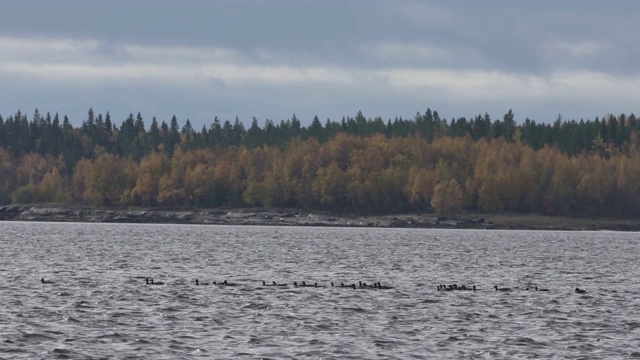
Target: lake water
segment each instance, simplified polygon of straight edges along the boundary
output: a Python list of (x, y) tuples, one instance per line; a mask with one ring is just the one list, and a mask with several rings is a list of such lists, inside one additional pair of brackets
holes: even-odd
[[(0, 359), (146, 358), (151, 359), (235, 358), (463, 359), (468, 358), (617, 358), (640, 357), (640, 233), (330, 228), (0, 222)], [(350, 284), (360, 281), (394, 286), (387, 290), (331, 287), (330, 282)], [(437, 284), (477, 285), (477, 291), (437, 291)], [(238, 286), (194, 286), (195, 281), (230, 281)], [(288, 287), (262, 287), (262, 280), (288, 283)], [(317, 283), (323, 287), (293, 288), (293, 282)], [(548, 292), (526, 291), (529, 286), (549, 288)], [(494, 292), (493, 285), (513, 288), (508, 292)], [(145, 285), (145, 276), (166, 285)], [(575, 294), (576, 286), (587, 290), (586, 294)], [(41, 284), (41, 277), (54, 283)]]

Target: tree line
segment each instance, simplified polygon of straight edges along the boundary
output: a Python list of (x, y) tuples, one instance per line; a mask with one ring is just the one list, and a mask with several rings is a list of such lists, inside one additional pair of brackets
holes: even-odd
[(284, 207), (362, 213), (388, 213), (414, 211), (435, 211), (443, 213), (458, 213), (463, 211), (532, 213), (562, 215), (633, 216), (639, 209), (640, 185), (635, 181), (640, 173), (637, 118), (633, 115), (608, 116), (585, 121), (563, 121), (560, 116), (552, 123), (538, 123), (528, 119), (518, 125), (511, 110), (500, 119), (494, 120), (487, 114), (468, 119), (441, 119), (436, 110), (417, 113), (414, 119), (368, 119), (359, 111), (356, 116), (322, 123), (316, 116), (307, 128), (296, 117), (276, 123), (267, 119), (262, 128), (255, 117), (247, 130), (239, 120), (222, 122), (215, 118), (211, 124), (196, 132), (188, 119), (182, 127), (175, 116), (167, 123), (153, 118), (148, 129), (140, 114), (131, 115), (117, 126), (108, 113), (95, 115), (91, 108), (81, 126), (73, 127), (67, 117), (35, 112), (31, 118), (20, 112), (0, 120), (0, 203), (45, 203), (50, 202), (96, 206), (189, 207)]

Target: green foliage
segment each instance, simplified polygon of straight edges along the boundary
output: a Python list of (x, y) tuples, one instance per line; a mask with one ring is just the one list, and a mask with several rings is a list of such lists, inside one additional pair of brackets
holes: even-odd
[(519, 125), (512, 110), (496, 120), (485, 114), (469, 118), (445, 119), (430, 109), (409, 119), (367, 118), (362, 111), (337, 121), (293, 117), (282, 121), (265, 120), (262, 127), (255, 117), (247, 130), (239, 119), (222, 121), (215, 117), (211, 124), (197, 131), (187, 118), (182, 127), (174, 115), (168, 122), (152, 119), (148, 129), (141, 114), (131, 114), (117, 127), (107, 112), (104, 116), (89, 109), (80, 127), (74, 128), (66, 116), (40, 112), (36, 109), (30, 119), (22, 112), (0, 119), (0, 203), (62, 202), (106, 206), (195, 206), (200, 207), (249, 206), (290, 207), (371, 213), (430, 210), (451, 214), (467, 210), (494, 212), (535, 212), (544, 214), (623, 215), (632, 216), (640, 210), (640, 187), (635, 180), (640, 174), (639, 140), (640, 123), (635, 115), (606, 116), (596, 120), (564, 121), (560, 115), (551, 124), (527, 119)]

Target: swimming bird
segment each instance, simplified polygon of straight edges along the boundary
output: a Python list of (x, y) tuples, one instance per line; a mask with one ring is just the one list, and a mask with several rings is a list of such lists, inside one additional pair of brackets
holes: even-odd
[(150, 278), (146, 278), (145, 281), (147, 285), (164, 285), (164, 282), (154, 282), (154, 280)]
[(536, 285), (535, 287), (535, 291), (549, 291), (549, 289), (543, 288), (538, 288)]
[(340, 287), (344, 287), (349, 288), (356, 289), (356, 285), (355, 284), (347, 285), (349, 284), (345, 285), (344, 283), (340, 283)]
[(369, 285), (360, 281), (358, 283), (358, 287), (361, 288), (373, 288), (376, 286), (372, 285)]
[(384, 286), (379, 282), (377, 282), (377, 288), (380, 289), (391, 289), (394, 287), (385, 285)]
[(41, 278), (41, 283), (44, 284), (52, 284), (53, 282), (54, 281), (46, 280), (43, 278)]
[(586, 293), (586, 290), (578, 288), (577, 289), (576, 287), (575, 292), (581, 294)]
[(213, 281), (213, 284), (219, 286), (234, 286), (238, 285), (234, 283), (230, 283), (226, 280), (225, 279), (222, 283), (218, 283), (215, 281)]
[(494, 286), (495, 290), (498, 291), (511, 291), (511, 288), (499, 288), (498, 286)]
[(200, 280), (196, 279), (195, 278), (195, 283), (197, 286), (200, 285), (209, 285), (209, 283), (208, 282), (204, 283), (198, 281)]
[(273, 280), (271, 284), (267, 284), (264, 280), (263, 282), (262, 280), (263, 286), (288, 286), (285, 284), (278, 284), (274, 281)]

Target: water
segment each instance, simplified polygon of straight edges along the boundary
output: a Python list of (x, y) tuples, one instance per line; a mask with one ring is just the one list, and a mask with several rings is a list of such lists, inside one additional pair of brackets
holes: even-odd
[[(444, 359), (485, 358), (617, 358), (640, 357), (640, 301), (639, 234), (611, 232), (555, 232), (216, 226), (26, 223), (1, 222), (0, 233), (0, 359), (148, 358), (153, 359), (227, 358), (384, 358), (395, 359), (428, 358)], [(330, 282), (351, 284), (360, 281), (395, 286), (391, 290), (330, 288)], [(328, 288), (261, 287), (261, 280), (291, 283), (305, 281)], [(477, 285), (478, 291), (438, 292), (437, 284)], [(196, 277), (202, 281), (233, 281), (237, 287), (194, 286)], [(166, 284), (146, 287), (143, 277), (151, 277)], [(526, 286), (549, 287), (549, 292), (525, 291)], [(508, 293), (492, 291), (494, 285), (514, 288)], [(573, 293), (575, 286), (588, 290), (585, 294)], [(54, 284), (40, 284), (42, 276)]]

